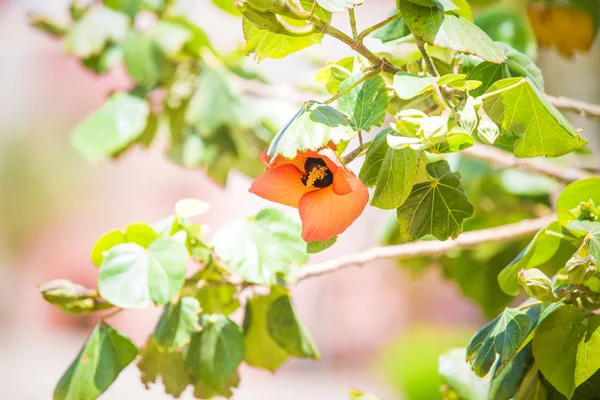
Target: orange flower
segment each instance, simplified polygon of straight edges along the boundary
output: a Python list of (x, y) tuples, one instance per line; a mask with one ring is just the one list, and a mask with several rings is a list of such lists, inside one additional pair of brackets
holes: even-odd
[(299, 151), (294, 159), (289, 159), (279, 156), (270, 162), (267, 159), (265, 150), (261, 155), (261, 160), (268, 170), (253, 181), (250, 192), (271, 201), (298, 208), (302, 222), (302, 237), (306, 242), (317, 241), (325, 241), (345, 231), (360, 215), (368, 202), (369, 196), (366, 187), (356, 175), (342, 164), (337, 154), (331, 148), (325, 148), (318, 151)]

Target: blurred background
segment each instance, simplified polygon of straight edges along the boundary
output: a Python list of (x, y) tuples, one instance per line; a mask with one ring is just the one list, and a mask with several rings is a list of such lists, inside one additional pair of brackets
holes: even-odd
[[(126, 73), (118, 69), (98, 77), (82, 67), (79, 61), (64, 54), (62, 43), (29, 27), (27, 13), (40, 12), (66, 21), (69, 3), (65, 0), (0, 0), (0, 378), (3, 398), (18, 400), (49, 399), (56, 383), (79, 350), (95, 319), (67, 316), (42, 300), (36, 285), (52, 279), (64, 277), (94, 288), (98, 272), (89, 259), (89, 252), (96, 239), (107, 231), (135, 221), (156, 221), (170, 214), (177, 199), (194, 196), (212, 204), (212, 211), (198, 219), (215, 230), (226, 221), (252, 214), (271, 204), (247, 192), (251, 179), (233, 170), (225, 187), (213, 182), (204, 172), (175, 165), (164, 156), (160, 140), (150, 150), (134, 149), (115, 160), (89, 164), (70, 147), (70, 130), (102, 104), (110, 90), (130, 87)], [(346, 399), (350, 386), (378, 394), (383, 399), (441, 399), (436, 358), (453, 347), (464, 347), (472, 334), (505, 305), (486, 303), (485, 286), (473, 289), (457, 278), (462, 275), (493, 284), (497, 271), (482, 275), (470, 261), (481, 256), (473, 253), (452, 255), (442, 263), (423, 259), (404, 267), (394, 262), (380, 262), (304, 281), (293, 289), (297, 310), (323, 356), (321, 361), (291, 361), (275, 374), (245, 367), (235, 399)], [(488, 227), (544, 212), (555, 184), (540, 180), (507, 171), (500, 173), (464, 162), (461, 169), (478, 213), (489, 212), (497, 221), (485, 220)], [(544, 72), (547, 93), (600, 103), (600, 44), (598, 40), (588, 53), (565, 59), (551, 49), (538, 49), (537, 63)], [(280, 60), (264, 60), (259, 69), (277, 84), (292, 86), (313, 82), (321, 61), (349, 56), (349, 49), (327, 37), (322, 44)], [(188, 17), (206, 30), (216, 48), (234, 50), (244, 42), (239, 20), (218, 10), (207, 0), (183, 1)], [(349, 251), (358, 251), (376, 244), (393, 214), (369, 208), (333, 248), (314, 256), (312, 261), (324, 260)], [(146, 391), (139, 380), (139, 372), (132, 363), (104, 395), (105, 399), (140, 398), (157, 399), (166, 397), (160, 384)], [(158, 318), (158, 310), (121, 312), (111, 322), (141, 346)], [(393, 6), (390, 1), (370, 0), (356, 10), (359, 31), (386, 17)], [(597, 147), (598, 126), (588, 120), (569, 115), (575, 126), (584, 128), (584, 135)], [(296, 104), (278, 104), (273, 106), (282, 123), (293, 115)], [(336, 16), (332, 24), (347, 30), (346, 14)], [(504, 193), (496, 199), (490, 186), (497, 185)], [(514, 254), (509, 252), (508, 259), (494, 260), (501, 269)], [(471, 229), (480, 223), (475, 216)], [(510, 251), (518, 253), (520, 242)], [(188, 391), (181, 397), (193, 398)]]

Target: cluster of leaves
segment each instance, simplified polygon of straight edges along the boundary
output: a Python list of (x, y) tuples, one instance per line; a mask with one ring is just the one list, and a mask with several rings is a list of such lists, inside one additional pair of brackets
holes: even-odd
[[(128, 225), (125, 229), (108, 232), (97, 241), (91, 252), (91, 260), (99, 269), (97, 292), (66, 280), (50, 281), (39, 288), (46, 300), (68, 313), (82, 315), (104, 310), (111, 310), (101, 317), (77, 357), (57, 385), (54, 399), (94, 399), (105, 391), (125, 367), (136, 359), (146, 387), (160, 377), (167, 393), (177, 398), (190, 384), (197, 398), (210, 398), (217, 395), (229, 397), (239, 381), (237, 370), (241, 362), (273, 372), (290, 357), (319, 358), (319, 353), (295, 313), (285, 281), (293, 281), (297, 267), (307, 261), (306, 245), (300, 237), (300, 225), (279, 211), (268, 208), (247, 220), (235, 221), (216, 232), (211, 244), (206, 243), (202, 237), (207, 227), (190, 222), (189, 218), (206, 211), (206, 203), (189, 199), (178, 202), (175, 215), (153, 225), (138, 223)], [(107, 323), (105, 319), (123, 310), (147, 308), (153, 305), (165, 307), (155, 329), (144, 346), (138, 349), (132, 341)], [(242, 325), (238, 325), (230, 316), (240, 308), (240, 290), (253, 284), (269, 286), (267, 294), (254, 293), (247, 296)], [(186, 277), (189, 264), (198, 268), (192, 275)], [(234, 282), (234, 277), (243, 277), (243, 281)]]
[[(257, 175), (262, 169), (257, 157), (273, 135), (273, 125), (267, 117), (258, 116), (250, 108), (247, 97), (236, 88), (234, 79), (264, 79), (244, 65), (241, 51), (222, 55), (212, 45), (206, 32), (184, 15), (173, 0), (106, 0), (89, 2), (73, 1), (70, 9), (71, 23), (64, 25), (41, 16), (31, 16), (35, 26), (55, 36), (63, 38), (65, 52), (79, 58), (86, 68), (97, 74), (102, 74), (123, 66), (130, 77), (131, 88), (114, 92), (108, 96), (105, 104), (90, 115), (73, 130), (72, 143), (78, 152), (91, 161), (118, 156), (134, 146), (150, 147), (160, 132), (169, 139), (166, 153), (171, 160), (185, 167), (206, 169), (214, 180), (224, 183), (231, 167), (251, 176)], [(213, 0), (215, 5), (234, 15), (239, 15), (229, 0)], [(140, 18), (146, 23), (136, 23)]]
[[(456, 238), (462, 231), (509, 222), (502, 208), (507, 185), (491, 179), (465, 189), (465, 178), (448, 162), (476, 143), (495, 146), (521, 157), (558, 157), (582, 148), (586, 142), (545, 96), (543, 77), (533, 61), (532, 44), (518, 35), (507, 39), (490, 22), (507, 10), (491, 9), (485, 18), (475, 22), (467, 0), (398, 0), (390, 18), (358, 34), (353, 10), (361, 3), (355, 0), (236, 0), (232, 4), (214, 0), (222, 9), (242, 16), (245, 55), (254, 54), (257, 60), (284, 57), (331, 36), (347, 44), (357, 54), (325, 64), (316, 77), (333, 96), (325, 102), (307, 101), (270, 142), (266, 155), (293, 159), (299, 151), (318, 150), (332, 143), (345, 163), (365, 154), (359, 177), (372, 191), (372, 206), (396, 212), (396, 221), (387, 242)], [(99, 269), (98, 292), (61, 279), (40, 287), (45, 298), (67, 313), (86, 314), (111, 309), (98, 323), (81, 352), (56, 387), (55, 398), (94, 399), (106, 390), (122, 369), (137, 358), (145, 385), (161, 378), (167, 393), (177, 397), (190, 385), (196, 397), (230, 396), (239, 379), (236, 371), (241, 362), (273, 371), (290, 357), (318, 358), (317, 350), (295, 314), (288, 289), (311, 252), (319, 252), (335, 243), (304, 243), (298, 222), (271, 208), (247, 219), (228, 223), (207, 243), (204, 238), (205, 228), (188, 220), (206, 210), (204, 204), (188, 199), (177, 204), (175, 216), (154, 225), (138, 223), (105, 234), (93, 247), (91, 259)], [(66, 50), (81, 59), (85, 66), (98, 74), (123, 63), (132, 80), (132, 89), (111, 94), (105, 105), (75, 129), (72, 143), (87, 159), (113, 158), (135, 144), (149, 146), (159, 130), (169, 134), (168, 156), (184, 166), (204, 166), (212, 177), (223, 182), (233, 166), (252, 176), (260, 173), (259, 154), (273, 136), (268, 123), (249, 112), (244, 96), (236, 89), (231, 79), (262, 79), (245, 68), (238, 54), (221, 55), (212, 47), (205, 32), (182, 15), (171, 0), (105, 0), (82, 7), (74, 0), (71, 9), (72, 24), (65, 26), (37, 17), (35, 25), (64, 39)], [(600, 366), (594, 339), (597, 325), (591, 314), (600, 307), (596, 261), (600, 255), (599, 179), (592, 178), (569, 185), (557, 200), (557, 220), (538, 233), (519, 255), (520, 242), (444, 256), (441, 262), (447, 275), (458, 281), (464, 294), (480, 302), (489, 316), (497, 314), (522, 287), (533, 300), (504, 311), (473, 338), (465, 353), (476, 374), (492, 379), (486, 386), (475, 376), (466, 383), (456, 376), (460, 368), (443, 368), (449, 397), (476, 398), (485, 389), (491, 398), (530, 398), (533, 391), (583, 397)], [(105, 322), (113, 312), (164, 305), (163, 315), (142, 350)], [(535, 204), (522, 205), (522, 188), (505, 197), (514, 207), (510, 220), (530, 215)], [(330, 25), (331, 16), (348, 8), (354, 36), (350, 37)], [(249, 294), (241, 327), (231, 315), (241, 307), (242, 290), (252, 286), (268, 287), (268, 294)], [(362, 40), (370, 34), (384, 49), (374, 55)], [(483, 215), (471, 219), (476, 208), (490, 212), (490, 201), (497, 209), (492, 222)], [(359, 148), (344, 155), (349, 141), (359, 137)], [(151, 16), (147, 29), (138, 29), (137, 18)], [(495, 266), (481, 273), (481, 264), (490, 262)], [(463, 174), (469, 169), (462, 163), (457, 165)], [(370, 398), (357, 392), (353, 398)], [(186, 275), (190, 264), (197, 270)], [(455, 353), (444, 365), (455, 362)]]

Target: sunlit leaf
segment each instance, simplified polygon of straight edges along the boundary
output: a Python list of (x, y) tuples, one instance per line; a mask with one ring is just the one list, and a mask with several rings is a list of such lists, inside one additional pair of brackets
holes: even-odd
[(540, 324), (533, 339), (533, 352), (537, 365), (544, 376), (559, 392), (570, 398), (577, 387), (594, 374), (600, 367), (600, 316), (594, 316), (586, 319), (581, 311), (576, 306), (566, 305), (556, 311)]
[(556, 157), (570, 152), (584, 146), (586, 142), (569, 122), (527, 78), (510, 78), (501, 80), (492, 85), (482, 97), (484, 100), (483, 107), (491, 119), (504, 129), (503, 135), (511, 135), (516, 137), (513, 147), (515, 155), (522, 158), (543, 156), (548, 157)]
[[(288, 36), (283, 34), (278, 34), (265, 30), (261, 30), (248, 20), (243, 17), (243, 30), (246, 43), (243, 48), (244, 53), (247, 55), (254, 53), (257, 60), (260, 61), (268, 58), (272, 58), (276, 59), (283, 58), (290, 54), (303, 49), (312, 45), (320, 43), (324, 35), (321, 33), (316, 33), (305, 36), (297, 37)], [(331, 18), (331, 14), (320, 7), (315, 8), (315, 15), (321, 20), (329, 24)], [(305, 10), (310, 11), (313, 6), (313, 0), (301, 0), (300, 2)], [(305, 22), (287, 18), (286, 21), (293, 25), (301, 25)]]
[(273, 372), (288, 359), (288, 352), (278, 345), (269, 332), (267, 321), (267, 314), (272, 303), (282, 295), (282, 290), (274, 286), (268, 296), (256, 296), (251, 298), (246, 305), (244, 321), (244, 332), (245, 354), (244, 359), (247, 364), (257, 367), (261, 367)]
[[(402, 17), (398, 17), (389, 23), (380, 28), (373, 32), (373, 37), (379, 39), (383, 42), (387, 42), (395, 40), (406, 36), (410, 34), (410, 31), (407, 26)], [(395, 14), (399, 12), (396, 10), (393, 13)]]
[(435, 77), (415, 75), (403, 72), (398, 72), (394, 77), (394, 88), (398, 96), (402, 99), (409, 100), (432, 89), (438, 80)]
[(122, 370), (136, 358), (138, 350), (131, 340), (100, 320), (96, 325), (79, 354), (59, 381), (54, 392), (54, 400), (91, 400), (95, 399), (108, 389)]
[(291, 356), (303, 358), (309, 358), (316, 359), (320, 357), (319, 353), (311, 339), (299, 320), (293, 308), (289, 294), (283, 294), (271, 303), (267, 316), (267, 324), (268, 330), (273, 340)]
[(233, 221), (228, 223), (215, 233), (213, 241), (216, 253), (227, 263), (228, 268), (242, 276), (246, 281), (261, 284), (272, 285), (276, 283), (278, 274), (286, 275), (295, 272), (296, 267), (305, 263), (308, 257), (305, 250), (306, 243), (300, 237), (301, 228), (300, 224), (280, 211), (273, 209), (264, 209), (253, 217), (245, 220)]
[(552, 222), (548, 227), (539, 231), (524, 250), (507, 266), (502, 270), (498, 276), (498, 281), (503, 291), (509, 295), (516, 296), (519, 292), (520, 288), (518, 280), (518, 273), (523, 269), (533, 268), (542, 265), (551, 259), (558, 250), (561, 242), (560, 236), (561, 232), (561, 227), (559, 222)]
[(385, 209), (393, 209), (399, 207), (408, 197), (411, 192), (418, 170), (419, 152), (407, 147), (395, 149), (388, 146), (387, 139), (388, 134), (398, 135), (391, 128), (387, 128), (379, 133), (367, 152), (365, 161), (359, 175), (360, 179), (368, 186), (376, 186), (372, 201), (373, 206)]
[(188, 255), (185, 245), (169, 237), (163, 236), (154, 241), (147, 249), (137, 244), (131, 243), (120, 244), (111, 248), (101, 264), (98, 285), (100, 294), (111, 303), (123, 308), (146, 308), (152, 300), (155, 304), (166, 304), (181, 288), (185, 279), (186, 263)]
[(42, 284), (38, 288), (45, 300), (56, 306), (62, 311), (71, 314), (87, 314), (109, 308), (113, 307), (111, 304), (105, 301), (97, 295), (96, 291), (93, 290), (65, 279), (57, 279)]
[(77, 22), (65, 37), (65, 51), (82, 58), (87, 58), (91, 56), (99, 54), (109, 42), (119, 43), (124, 40), (129, 28), (129, 20), (128, 16), (124, 14), (105, 7), (93, 7)]
[(426, 165), (427, 172), (433, 180), (414, 185), (410, 194), (407, 199), (398, 209), (397, 214), (401, 235), (407, 240), (414, 241), (423, 236), (430, 234), (441, 240), (445, 240), (450, 237), (455, 238), (461, 233), (463, 220), (472, 216), (474, 211), (473, 205), (469, 201), (465, 194), (460, 176), (456, 173), (452, 173), (449, 166), (445, 159)]
[(533, 321), (531, 317), (524, 312), (514, 309), (507, 309), (500, 316), (480, 330), (471, 340), (467, 348), (467, 358), (472, 364), (473, 371), (479, 376), (485, 376), (488, 372), (496, 359), (496, 355), (500, 356), (504, 362), (510, 361), (515, 355), (517, 351), (526, 338), (533, 327)]
[(163, 312), (152, 335), (158, 346), (164, 349), (169, 349), (180, 348), (187, 344), (190, 340), (190, 335), (200, 329), (198, 322), (198, 318), (201, 310), (198, 300), (190, 297), (184, 297), (175, 303), (169, 303), (164, 307)]
[(144, 100), (126, 93), (118, 92), (113, 94), (101, 108), (86, 118), (73, 132), (71, 141), (76, 150), (90, 161), (96, 161), (120, 151), (125, 148), (142, 134), (145, 128), (150, 110), (149, 104)]
[(138, 366), (141, 373), (141, 378), (142, 382), (148, 390), (150, 383), (155, 383), (158, 377), (160, 377), (166, 393), (178, 398), (188, 385), (192, 384), (192, 378), (186, 366), (182, 351), (179, 349), (164, 349), (158, 346), (155, 339), (151, 337), (146, 344), (144, 348), (140, 350), (140, 359)]
[(210, 315), (202, 315), (200, 319), (201, 331), (193, 334), (186, 355), (186, 363), (192, 376), (217, 392), (230, 375), (234, 373), (244, 356), (244, 346), (242, 329), (228, 318), (223, 315), (212, 314)]
[(460, 52), (476, 55), (490, 62), (499, 63), (506, 61), (503, 53), (487, 35), (479, 28), (467, 19), (451, 12), (445, 12), (435, 8), (420, 5), (408, 0), (399, 0), (399, 7), (405, 21), (412, 32), (416, 37), (436, 46)]
[(281, 155), (286, 158), (294, 158), (298, 151), (313, 150), (317, 150), (326, 147), (330, 141), (337, 144), (351, 140), (355, 136), (355, 132), (351, 127), (348, 119), (344, 114), (329, 106), (315, 102), (310, 102), (299, 110), (296, 114), (280, 131), (273, 139), (267, 150), (267, 157), (272, 158), (277, 155)]
[[(381, 126), (385, 118), (388, 101), (388, 96), (385, 80), (380, 76), (375, 76), (359, 84), (338, 98), (338, 106), (339, 110), (351, 118), (350, 122), (352, 127), (356, 130), (364, 130), (369, 131), (372, 126)], [(364, 77), (361, 74), (351, 76), (340, 84), (339, 89), (340, 93)]]

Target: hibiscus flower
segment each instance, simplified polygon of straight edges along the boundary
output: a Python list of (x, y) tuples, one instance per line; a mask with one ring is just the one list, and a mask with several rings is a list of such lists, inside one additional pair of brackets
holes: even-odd
[(299, 151), (293, 160), (278, 156), (271, 161), (267, 160), (266, 151), (261, 154), (261, 160), (268, 170), (260, 175), (252, 184), (250, 192), (271, 201), (298, 208), (302, 224), (302, 237), (306, 242), (325, 241), (343, 232), (360, 216), (369, 199), (368, 191), (360, 179), (341, 162), (338, 155), (330, 148), (324, 148), (317, 151)]

